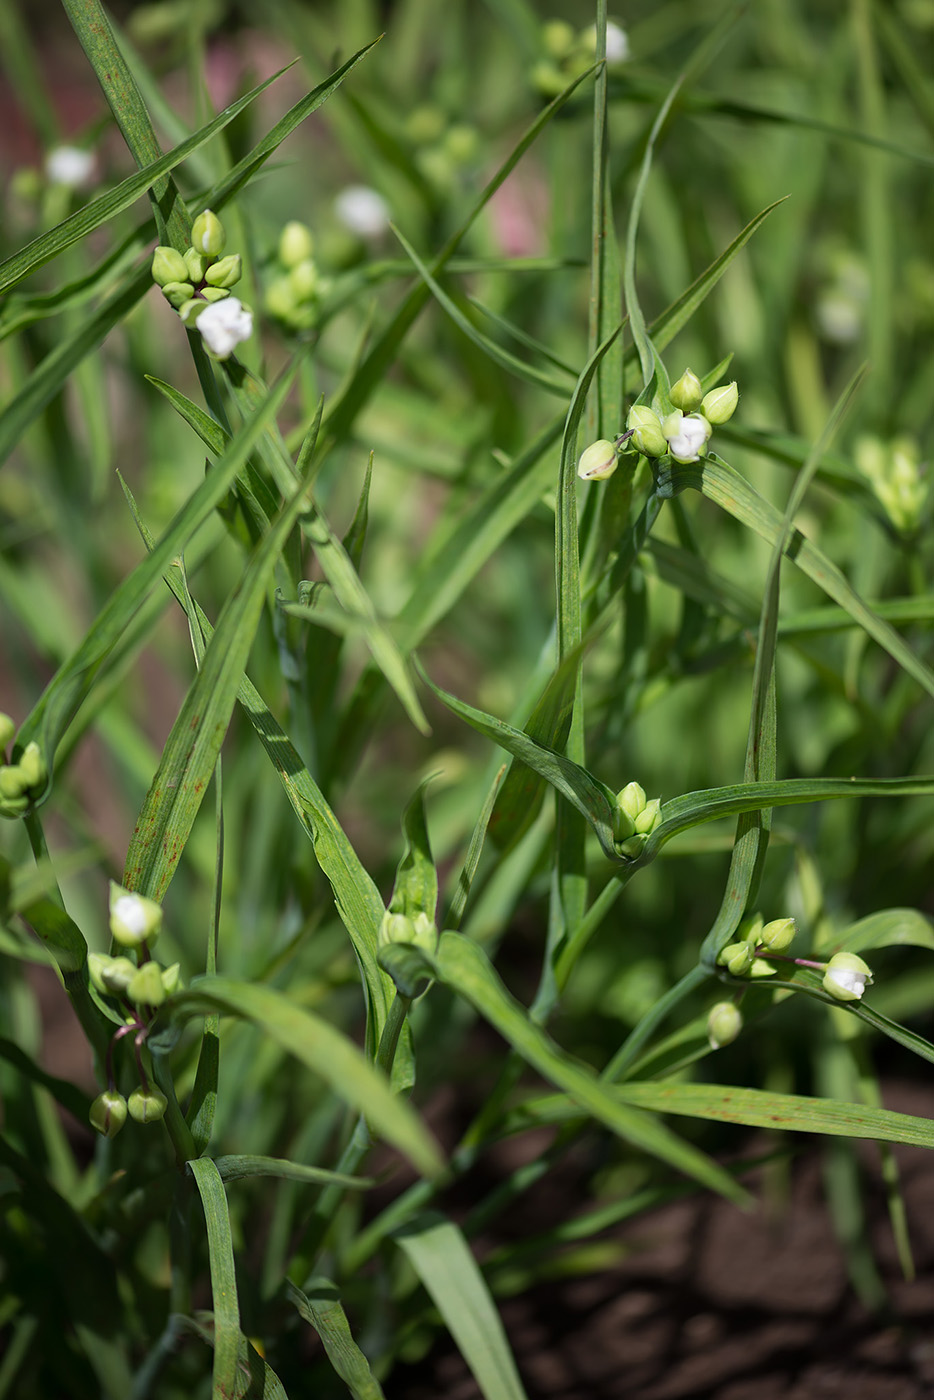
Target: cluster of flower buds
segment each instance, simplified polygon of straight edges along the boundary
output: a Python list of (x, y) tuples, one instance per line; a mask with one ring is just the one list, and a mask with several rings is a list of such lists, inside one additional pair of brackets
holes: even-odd
[[(125, 1024), (114, 1036), (108, 1056), (109, 1087), (95, 1099), (90, 1111), (90, 1120), (93, 1127), (106, 1137), (115, 1137), (129, 1116), (141, 1125), (159, 1121), (165, 1114), (167, 1103), (165, 1095), (147, 1082), (138, 1051), (146, 1036), (152, 1015), (180, 985), (179, 963), (164, 968), (149, 955), (162, 927), (162, 908), (154, 901), (112, 882), (110, 887), (109, 920), (111, 936), (118, 947), (142, 956), (140, 962), (127, 955), (88, 954), (88, 972), (92, 984), (100, 995), (117, 999), (128, 1013)], [(115, 1087), (110, 1063), (115, 1044), (127, 1036), (135, 1037), (137, 1062), (142, 1082), (126, 1099)]]
[(227, 359), (239, 343), (249, 338), (253, 328), (252, 311), (229, 293), (243, 275), (240, 254), (222, 256), (226, 243), (226, 234), (220, 219), (210, 210), (205, 210), (196, 218), (192, 227), (191, 245), (183, 255), (171, 247), (160, 245), (155, 248), (152, 264), (152, 278), (186, 325), (197, 325), (207, 347), (218, 360)]
[(317, 321), (319, 296), (322, 289), (322, 279), (313, 255), (314, 243), (312, 232), (302, 222), (290, 221), (281, 231), (277, 249), (279, 272), (268, 285), (265, 292), (265, 308), (269, 314), (291, 330), (298, 332), (311, 329)]
[(692, 463), (706, 454), (713, 427), (727, 422), (735, 412), (739, 396), (736, 382), (717, 386), (704, 395), (700, 379), (688, 368), (668, 392), (673, 411), (664, 416), (648, 405), (635, 404), (628, 415), (627, 430), (613, 441), (603, 438), (585, 449), (578, 461), (577, 476), (589, 481), (606, 479), (615, 471), (621, 454), (635, 452), (652, 459), (666, 458), (681, 463)]
[(436, 925), (425, 912), (419, 911), (412, 917), (402, 913), (387, 910), (383, 917), (378, 937), (378, 946), (383, 947), (393, 944), (400, 944), (418, 947), (432, 954), (437, 951), (438, 941), (438, 931)]
[[(39, 747), (35, 741), (31, 741), (24, 748), (16, 762), (0, 764), (0, 816), (13, 819), (23, 816), (46, 782), (48, 771)], [(16, 723), (6, 714), (0, 712), (0, 756), (6, 758), (6, 752), (16, 733)]]
[(462, 122), (451, 122), (442, 108), (432, 103), (426, 103), (415, 108), (406, 120), (405, 133), (414, 149), (413, 158), (418, 169), (431, 186), (442, 192), (450, 190), (461, 176), (476, 165), (480, 148), (480, 138), (476, 126)]
[[(545, 97), (552, 98), (562, 91), (575, 77), (589, 68), (596, 61), (597, 39), (595, 25), (578, 31), (563, 19), (545, 22), (541, 30), (542, 55), (535, 64), (530, 74), (532, 85)], [(606, 61), (609, 68), (617, 68), (629, 59), (630, 51), (626, 31), (618, 24), (610, 19), (606, 26)]]
[(649, 835), (658, 827), (662, 819), (660, 798), (647, 799), (644, 789), (636, 781), (631, 781), (617, 795), (617, 807), (614, 834), (618, 852), (632, 860), (641, 854)]
[(811, 968), (823, 973), (822, 985), (825, 991), (836, 1000), (847, 1002), (859, 1000), (873, 979), (871, 970), (860, 956), (847, 952), (838, 952), (825, 962), (806, 958), (785, 956), (785, 951), (793, 941), (796, 931), (794, 918), (781, 918), (764, 924), (760, 914), (745, 920), (740, 926), (736, 941), (725, 946), (718, 955), (717, 963), (734, 977), (761, 978), (777, 973), (776, 961)]
[(900, 436), (886, 443), (875, 437), (865, 436), (858, 440), (855, 450), (856, 465), (869, 482), (893, 526), (902, 533), (911, 534), (918, 529), (927, 495), (927, 486), (924, 480), (918, 444), (909, 436)]

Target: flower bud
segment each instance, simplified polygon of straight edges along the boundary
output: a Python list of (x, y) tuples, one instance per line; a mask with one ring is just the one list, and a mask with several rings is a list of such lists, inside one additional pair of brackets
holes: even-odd
[(415, 943), (415, 930), (413, 922), (408, 916), (401, 913), (393, 913), (387, 910), (382, 919), (378, 937), (378, 946), (384, 946), (395, 943), (410, 944)]
[(389, 206), (381, 194), (368, 186), (352, 185), (339, 192), (334, 202), (335, 212), (339, 222), (352, 233), (365, 240), (377, 239), (389, 228), (390, 218)]
[(207, 309), (208, 303), (200, 297), (196, 297), (185, 302), (177, 308), (179, 316), (183, 323), (190, 326), (196, 323), (201, 313)]
[(742, 976), (749, 972), (754, 960), (754, 950), (750, 943), (745, 941), (725, 946), (720, 952), (717, 959), (718, 964), (725, 966), (730, 973), (735, 976)]
[(529, 80), (534, 89), (544, 97), (550, 99), (558, 95), (566, 85), (566, 79), (560, 68), (553, 62), (549, 60), (542, 60), (534, 65), (529, 74)]
[(154, 250), (152, 262), (152, 276), (155, 283), (163, 288), (169, 283), (183, 282), (189, 277), (184, 256), (173, 248), (169, 246), (159, 245)]
[(702, 399), (702, 388), (700, 379), (689, 368), (684, 371), (681, 377), (671, 388), (669, 396), (674, 407), (685, 412), (690, 412), (699, 407)]
[(125, 947), (138, 947), (145, 942), (151, 944), (156, 941), (162, 925), (162, 908), (157, 902), (127, 890), (111, 880), (109, 905), (111, 934), (117, 943)]
[(290, 291), (295, 301), (301, 302), (311, 300), (318, 291), (320, 279), (317, 266), (313, 259), (309, 258), (304, 260), (291, 269), (288, 279)]
[(205, 277), (209, 261), (194, 247), (189, 247), (184, 254), (184, 260), (186, 268), (185, 276), (180, 280), (187, 280), (196, 285), (202, 283)]
[(646, 806), (646, 794), (639, 782), (631, 781), (617, 795), (617, 802), (621, 811), (635, 824), (636, 819)]
[(166, 993), (162, 977), (162, 970), (156, 962), (149, 960), (136, 970), (127, 988), (127, 997), (135, 1005), (161, 1006), (165, 999)]
[(618, 464), (618, 451), (615, 443), (604, 439), (593, 443), (584, 450), (578, 461), (577, 474), (582, 480), (605, 480), (614, 473)]
[(30, 785), (27, 778), (19, 764), (0, 766), (0, 798), (14, 800), (19, 799), (28, 789)]
[(191, 282), (168, 282), (162, 288), (162, 294), (171, 305), (178, 311), (187, 301), (193, 297), (194, 288)]
[(708, 1042), (713, 1050), (735, 1041), (743, 1025), (742, 1016), (738, 1008), (733, 1002), (724, 1001), (716, 1004), (712, 1007), (707, 1019), (707, 1032)]
[(208, 304), (215, 304), (224, 300), (230, 296), (229, 290), (225, 288), (209, 286), (204, 286), (200, 294), (201, 298)]
[(424, 911), (419, 911), (412, 920), (414, 944), (432, 954), (437, 951), (438, 943), (438, 931), (435, 924)]
[(732, 416), (738, 404), (738, 390), (736, 380), (726, 385), (718, 386), (711, 390), (703, 397), (702, 406), (703, 415), (710, 424), (717, 425), (727, 422)]
[(661, 457), (668, 451), (668, 445), (659, 418), (652, 409), (645, 405), (634, 405), (630, 411), (627, 421), (627, 428), (632, 430), (632, 442), (639, 452), (648, 457)]
[(695, 414), (686, 417), (680, 410), (676, 410), (664, 420), (663, 429), (664, 436), (667, 440), (668, 450), (675, 461), (685, 464), (696, 461), (702, 453), (706, 451), (706, 443), (711, 433), (711, 426), (705, 417)]
[(661, 823), (661, 804), (660, 799), (656, 798), (647, 802), (642, 811), (635, 819), (635, 829), (638, 834), (647, 835), (651, 834)]
[(553, 58), (560, 60), (570, 51), (575, 41), (575, 32), (571, 25), (563, 20), (556, 19), (544, 23), (541, 30), (541, 37), (544, 49)]
[(138, 970), (137, 965), (128, 957), (117, 957), (91, 952), (87, 959), (89, 976), (92, 983), (101, 995), (125, 995), (130, 984)]
[(137, 1123), (146, 1124), (159, 1121), (164, 1117), (167, 1105), (167, 1097), (152, 1085), (147, 1091), (139, 1087), (131, 1093), (128, 1103), (129, 1114)]
[(754, 947), (758, 945), (763, 927), (763, 920), (761, 914), (757, 913), (742, 920), (737, 931), (737, 937), (749, 943)]
[(231, 254), (219, 260), (206, 269), (205, 279), (210, 287), (230, 289), (239, 281), (242, 275), (242, 260), (240, 254)]
[(114, 1138), (124, 1125), (127, 1115), (127, 1102), (123, 1095), (114, 1090), (105, 1090), (92, 1103), (89, 1114), (91, 1125), (100, 1133), (108, 1138)]
[(13, 719), (5, 713), (0, 712), (0, 750), (5, 750), (14, 738), (16, 733), (17, 727)]
[(210, 210), (205, 210), (194, 221), (191, 234), (191, 246), (199, 253), (212, 260), (218, 257), (223, 253), (226, 242), (226, 234), (220, 219)]
[(834, 955), (826, 965), (823, 981), (824, 990), (836, 999), (845, 1002), (861, 999), (867, 985), (871, 984), (873, 978), (870, 968), (859, 956), (851, 953), (841, 952)]
[(168, 997), (181, 987), (182, 983), (180, 972), (180, 964), (176, 962), (168, 967), (160, 970), (162, 985), (165, 993)]
[(35, 788), (44, 783), (48, 775), (48, 770), (38, 745), (35, 741), (31, 741), (26, 746), (18, 761), (19, 768), (26, 780), (27, 788)]
[[(624, 63), (630, 56), (628, 37), (624, 29), (612, 20), (607, 20), (605, 38), (605, 51), (607, 65), (612, 66)], [(597, 38), (595, 25), (582, 32), (581, 39), (589, 55), (595, 54)]]
[(775, 965), (764, 958), (755, 957), (749, 969), (748, 974), (751, 978), (761, 978), (775, 975), (778, 969)]
[(286, 269), (292, 269), (302, 262), (312, 257), (314, 245), (312, 232), (300, 221), (289, 221), (281, 231), (278, 246), (278, 256), (281, 263)]
[(765, 947), (774, 952), (781, 952), (791, 944), (796, 934), (796, 924), (793, 918), (787, 917), (771, 921), (763, 926), (759, 935), (758, 944)]

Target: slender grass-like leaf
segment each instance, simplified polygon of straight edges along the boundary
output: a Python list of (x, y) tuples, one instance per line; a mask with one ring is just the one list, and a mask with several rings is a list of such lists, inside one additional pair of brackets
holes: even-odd
[(354, 1340), (337, 1288), (330, 1280), (323, 1278), (312, 1278), (302, 1291), (290, 1281), (286, 1281), (287, 1296), (304, 1320), (313, 1328), (320, 1338), (334, 1371), (345, 1384), (354, 1400), (383, 1400), (384, 1392), (372, 1372), (366, 1357)]
[(525, 1400), (525, 1394), (502, 1323), (487, 1284), (461, 1231), (454, 1223), (435, 1213), (425, 1212), (395, 1233), (394, 1239), (409, 1261), (442, 1317), (470, 1369), (485, 1400)]
[(223, 1156), (213, 1160), (223, 1181), (235, 1181), (260, 1177), (284, 1179), (314, 1185), (335, 1185), (348, 1189), (366, 1189), (376, 1184), (373, 1179), (349, 1175), (274, 1157), (245, 1154)]
[(208, 1242), (213, 1312), (214, 1355), (212, 1400), (230, 1400), (237, 1392), (240, 1333), (239, 1308), (231, 1231), (227, 1200), (222, 1179), (215, 1163), (210, 1158), (199, 1158), (188, 1163), (188, 1167), (194, 1177), (203, 1205)]
[(249, 1021), (327, 1082), (335, 1093), (361, 1112), (380, 1135), (404, 1154), (421, 1173), (433, 1178), (443, 1169), (438, 1147), (406, 1099), (392, 1093), (388, 1081), (344, 1035), (273, 988), (218, 978), (196, 978), (189, 989), (172, 997), (171, 1010), (178, 1014), (199, 1014), (211, 1009)]
[(869, 950), (895, 946), (915, 946), (934, 951), (934, 927), (930, 918), (917, 910), (909, 908), (893, 908), (874, 913), (849, 926), (839, 937), (833, 940), (833, 945), (855, 953), (862, 953)]

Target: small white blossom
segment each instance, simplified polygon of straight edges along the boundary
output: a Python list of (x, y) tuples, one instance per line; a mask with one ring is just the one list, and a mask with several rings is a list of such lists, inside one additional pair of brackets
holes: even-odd
[(133, 894), (126, 894), (121, 896), (113, 903), (112, 916), (121, 922), (129, 932), (141, 939), (145, 937), (148, 930), (148, 920), (146, 910), (140, 897)]
[(677, 462), (686, 463), (696, 461), (704, 448), (710, 433), (710, 426), (706, 419), (700, 415), (685, 415), (678, 410), (666, 419), (663, 428), (671, 455)]
[(233, 296), (210, 304), (198, 315), (196, 324), (209, 350), (220, 359), (226, 359), (239, 343), (249, 338), (253, 330), (253, 315)]
[[(608, 19), (606, 26), (606, 61), (609, 66), (625, 63), (630, 57), (630, 48), (626, 32), (618, 23)], [(596, 26), (591, 26), (586, 35), (589, 48), (594, 52), (596, 51)]]
[(843, 952), (836, 954), (827, 963), (823, 979), (824, 990), (837, 999), (843, 1001), (851, 1001), (861, 999), (866, 988), (873, 980), (871, 971), (867, 964), (857, 955)]
[(49, 182), (73, 189), (81, 188), (91, 180), (95, 169), (95, 159), (92, 153), (73, 146), (61, 146), (55, 148), (46, 156), (45, 172)]
[(338, 219), (348, 230), (364, 239), (377, 239), (388, 229), (390, 218), (389, 206), (383, 197), (375, 190), (366, 186), (355, 185), (346, 187), (335, 199), (335, 209)]

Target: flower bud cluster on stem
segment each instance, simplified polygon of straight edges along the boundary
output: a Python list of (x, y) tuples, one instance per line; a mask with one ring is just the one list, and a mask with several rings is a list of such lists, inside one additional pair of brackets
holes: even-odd
[(617, 810), (615, 814), (614, 833), (617, 851), (632, 860), (640, 855), (651, 833), (658, 827), (662, 820), (660, 798), (648, 800), (644, 790), (636, 781), (630, 781), (617, 795)]
[(838, 1001), (851, 1002), (861, 999), (867, 986), (873, 982), (872, 971), (862, 958), (853, 953), (842, 951), (835, 954), (827, 961), (788, 956), (784, 952), (793, 942), (796, 932), (795, 919), (782, 917), (765, 924), (759, 914), (746, 919), (739, 927), (737, 940), (725, 946), (718, 955), (717, 961), (731, 976), (754, 978), (774, 975), (778, 969), (776, 963), (787, 962), (797, 966), (812, 968), (823, 973), (822, 985), (825, 992)]
[[(0, 763), (0, 816), (15, 819), (25, 815), (35, 800), (39, 797), (48, 777), (48, 769), (38, 744), (31, 740), (22, 750), (17, 759)], [(16, 723), (8, 714), (0, 713), (0, 758), (6, 760), (8, 750), (16, 735)]]
[(229, 292), (243, 274), (240, 254), (222, 256), (226, 243), (226, 233), (220, 220), (211, 210), (204, 210), (193, 222), (190, 247), (183, 254), (171, 247), (160, 245), (153, 252), (152, 277), (185, 325), (196, 325), (209, 351), (219, 361), (228, 358), (237, 345), (253, 333), (253, 313)]

